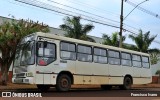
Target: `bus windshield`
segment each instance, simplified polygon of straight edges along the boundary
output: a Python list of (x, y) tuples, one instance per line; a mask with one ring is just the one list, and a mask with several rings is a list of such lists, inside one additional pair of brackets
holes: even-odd
[(24, 44), (19, 45), (17, 48), (16, 54), (15, 57), (14, 65), (15, 67), (18, 66), (22, 66), (34, 64), (35, 59), (34, 55), (35, 54), (34, 51), (35, 44), (34, 46), (34, 41), (29, 41)]

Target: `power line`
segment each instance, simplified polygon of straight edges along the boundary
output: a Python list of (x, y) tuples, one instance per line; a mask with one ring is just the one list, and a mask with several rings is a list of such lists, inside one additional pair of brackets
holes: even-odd
[[(160, 16), (157, 14), (153, 12), (139, 6), (136, 8), (150, 15), (160, 19)], [(136, 7), (138, 5), (128, 0), (126, 0), (124, 1), (132, 6)]]
[[(5, 0), (8, 2), (12, 4), (17, 5), (22, 7), (26, 7), (21, 3), (18, 3), (10, 1), (11, 0)], [(61, 16), (66, 16), (64, 14), (56, 13), (57, 12), (52, 12), (53, 14)], [(46, 11), (50, 13), (50, 12), (46, 10)], [(13, 16), (14, 16), (14, 15), (13, 14)]]
[[(89, 7), (94, 9), (95, 10), (102, 11), (100, 12), (104, 11), (102, 12), (109, 12), (103, 9), (98, 8), (90, 4), (84, 3), (77, 0), (71, 1), (73, 0), (66, 0), (74, 4), (82, 5), (83, 6), (87, 6), (87, 9)], [(139, 29), (124, 23), (124, 26), (126, 26), (136, 30), (140, 30)], [(117, 15), (118, 19), (120, 15), (118, 14), (116, 14), (112, 12), (109, 13), (116, 15)], [(145, 27), (144, 29), (146, 29)], [(96, 9), (96, 8), (97, 8), (98, 9)], [(138, 23), (137, 22), (137, 24), (138, 24)], [(139, 24), (139, 26), (140, 26), (140, 25)], [(142, 27), (142, 26), (141, 25), (141, 27)]]
[(94, 10), (94, 11), (97, 10), (95, 11), (100, 11), (104, 13), (102, 14), (106, 13), (104, 14), (108, 13), (109, 14), (115, 15), (115, 17), (119, 17), (119, 14), (117, 13), (113, 13), (115, 12), (108, 11), (104, 9), (99, 8), (90, 4), (89, 4), (82, 2), (81, 2), (77, 0), (72, 1), (74, 0), (66, 0), (74, 4), (85, 6), (88, 8), (90, 8)]
[(119, 22), (114, 20), (101, 16), (95, 14), (82, 10), (76, 8), (66, 5), (56, 2), (52, 0), (47, 0), (53, 3), (55, 3), (69, 8), (79, 11), (89, 14), (93, 15), (97, 17), (101, 18), (112, 21), (117, 23), (121, 23)]
[[(114, 20), (101, 16), (95, 14), (82, 10), (76, 8), (66, 5), (56, 2), (52, 0), (47, 0), (53, 3), (61, 5), (69, 8), (74, 9), (78, 11), (79, 11), (89, 14), (96, 16), (100, 18), (106, 19), (114, 22), (121, 23), (119, 22)], [(125, 24), (123, 24), (133, 29), (138, 30), (140, 30), (132, 26)]]
[[(33, 3), (25, 2), (25, 0), (21, 1), (22, 0), (15, 0), (15, 1), (23, 3), (29, 5), (33, 6), (47, 10), (52, 11), (63, 14), (69, 16), (74, 16), (74, 15), (63, 12), (49, 8), (48, 8), (34, 4)], [(81, 17), (82, 19), (88, 21), (100, 24), (112, 27), (116, 28), (120, 28), (117, 26), (105, 23), (102, 23), (102, 22), (89, 19), (90, 18), (95, 19), (89, 16), (83, 15), (84, 16), (88, 18)], [(74, 12), (67, 10), (57, 7), (56, 8), (67, 11), (68, 12), (79, 14), (79, 13)], [(43, 4), (45, 4), (36, 0), (33, 1), (37, 3), (38, 3), (38, 2)], [(80, 15), (82, 15), (81, 13)], [(47, 5), (48, 5), (48, 4), (47, 3)], [(97, 20), (97, 19), (96, 18), (96, 20)]]
[[(136, 30), (140, 30), (132, 26), (125, 24), (124, 25), (126, 26)], [(106, 22), (98, 19), (92, 18), (93, 19), (100, 21), (101, 23), (104, 22)], [(90, 18), (90, 16), (83, 15), (83, 16)], [(70, 12), (74, 13), (76, 12), (68, 11), (68, 9), (67, 12)], [(61, 9), (63, 8), (59, 8), (57, 7), (55, 8)], [(37, 3), (37, 1), (33, 1), (33, 0), (32, 1)], [(68, 7), (73, 8), (73, 7), (68, 6)], [(80, 9), (74, 8), (75, 9), (79, 10)], [(45, 5), (43, 4), (45, 3), (41, 4), (41, 5)], [(88, 12), (86, 13), (90, 13), (91, 12)], [(82, 15), (83, 14), (80, 14), (78, 15)], [(50, 0), (49, 0), (47, 1), (52, 1)], [(103, 17), (101, 16), (100, 16), (98, 17)], [(59, 2), (58, 4), (60, 4)], [(65, 6), (67, 6), (66, 4)], [(66, 11), (65, 9), (62, 10), (65, 10)], [(42, 3), (42, 2), (41, 1), (41, 3)], [(46, 6), (46, 3), (45, 4)], [(52, 6), (53, 6), (53, 5), (52, 4)], [(54, 7), (55, 7), (55, 6), (54, 5)], [(60, 14), (60, 13), (59, 12), (59, 14)], [(78, 13), (77, 12), (77, 14), (78, 14)], [(91, 14), (92, 14), (93, 13), (91, 13)], [(105, 17), (104, 16), (104, 18), (105, 18)], [(118, 22), (117, 21), (117, 23), (118, 23)], [(104, 25), (104, 24), (103, 23), (103, 25)], [(114, 26), (115, 26), (115, 25), (114, 24)]]
[[(32, 6), (36, 7), (47, 10), (56, 12), (64, 15), (71, 16), (73, 17), (74, 15), (63, 12), (59, 11), (49, 8), (48, 8), (41, 6), (31, 3), (25, 2), (25, 0), (21, 1), (22, 0), (15, 0), (15, 1), (26, 4)], [(116, 28), (120, 28), (120, 27), (113, 25), (105, 23), (104, 23), (97, 21), (89, 19), (82, 17), (81, 16), (82, 19), (88, 21), (96, 23), (103, 25), (104, 25)], [(138, 35), (136, 33), (128, 29), (124, 29), (123, 27), (123, 30), (133, 34)], [(160, 42), (154, 41), (155, 42), (160, 44)], [(34, 2), (39, 2), (35, 0)], [(40, 3), (42, 3), (41, 1)], [(66, 11), (68, 11), (67, 9)]]

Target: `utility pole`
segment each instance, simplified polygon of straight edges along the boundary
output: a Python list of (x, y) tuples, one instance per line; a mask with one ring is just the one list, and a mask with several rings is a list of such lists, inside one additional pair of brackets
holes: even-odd
[(120, 38), (119, 43), (119, 47), (122, 48), (122, 36), (123, 24), (123, 0), (121, 0), (121, 9), (120, 22), (120, 30), (119, 34)]
[[(120, 22), (120, 30), (119, 34), (120, 38), (119, 43), (119, 47), (122, 48), (122, 36), (123, 26), (123, 22), (133, 11), (133, 9), (134, 11), (136, 7), (137, 8), (139, 5), (147, 1), (148, 1), (150, 0), (145, 0), (140, 3), (139, 4), (135, 6), (135, 8), (133, 8), (129, 14), (124, 18), (123, 17), (123, 4), (124, 0), (121, 0), (121, 9)], [(124, 1), (127, 2), (127, 0)]]

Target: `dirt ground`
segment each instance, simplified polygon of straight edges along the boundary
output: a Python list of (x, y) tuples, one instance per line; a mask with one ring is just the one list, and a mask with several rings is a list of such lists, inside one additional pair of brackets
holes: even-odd
[[(8, 83), (7, 86), (0, 86), (0, 90), (13, 89), (30, 89), (37, 88), (36, 85), (22, 84), (18, 84)], [(160, 84), (146, 84), (142, 85), (134, 85), (131, 87), (136, 88), (160, 88)], [(72, 88), (100, 88), (100, 85), (72, 85)]]

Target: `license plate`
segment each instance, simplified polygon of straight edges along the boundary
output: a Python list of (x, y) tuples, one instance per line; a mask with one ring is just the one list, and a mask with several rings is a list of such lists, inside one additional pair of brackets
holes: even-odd
[(23, 79), (15, 79), (15, 83), (23, 83)]

